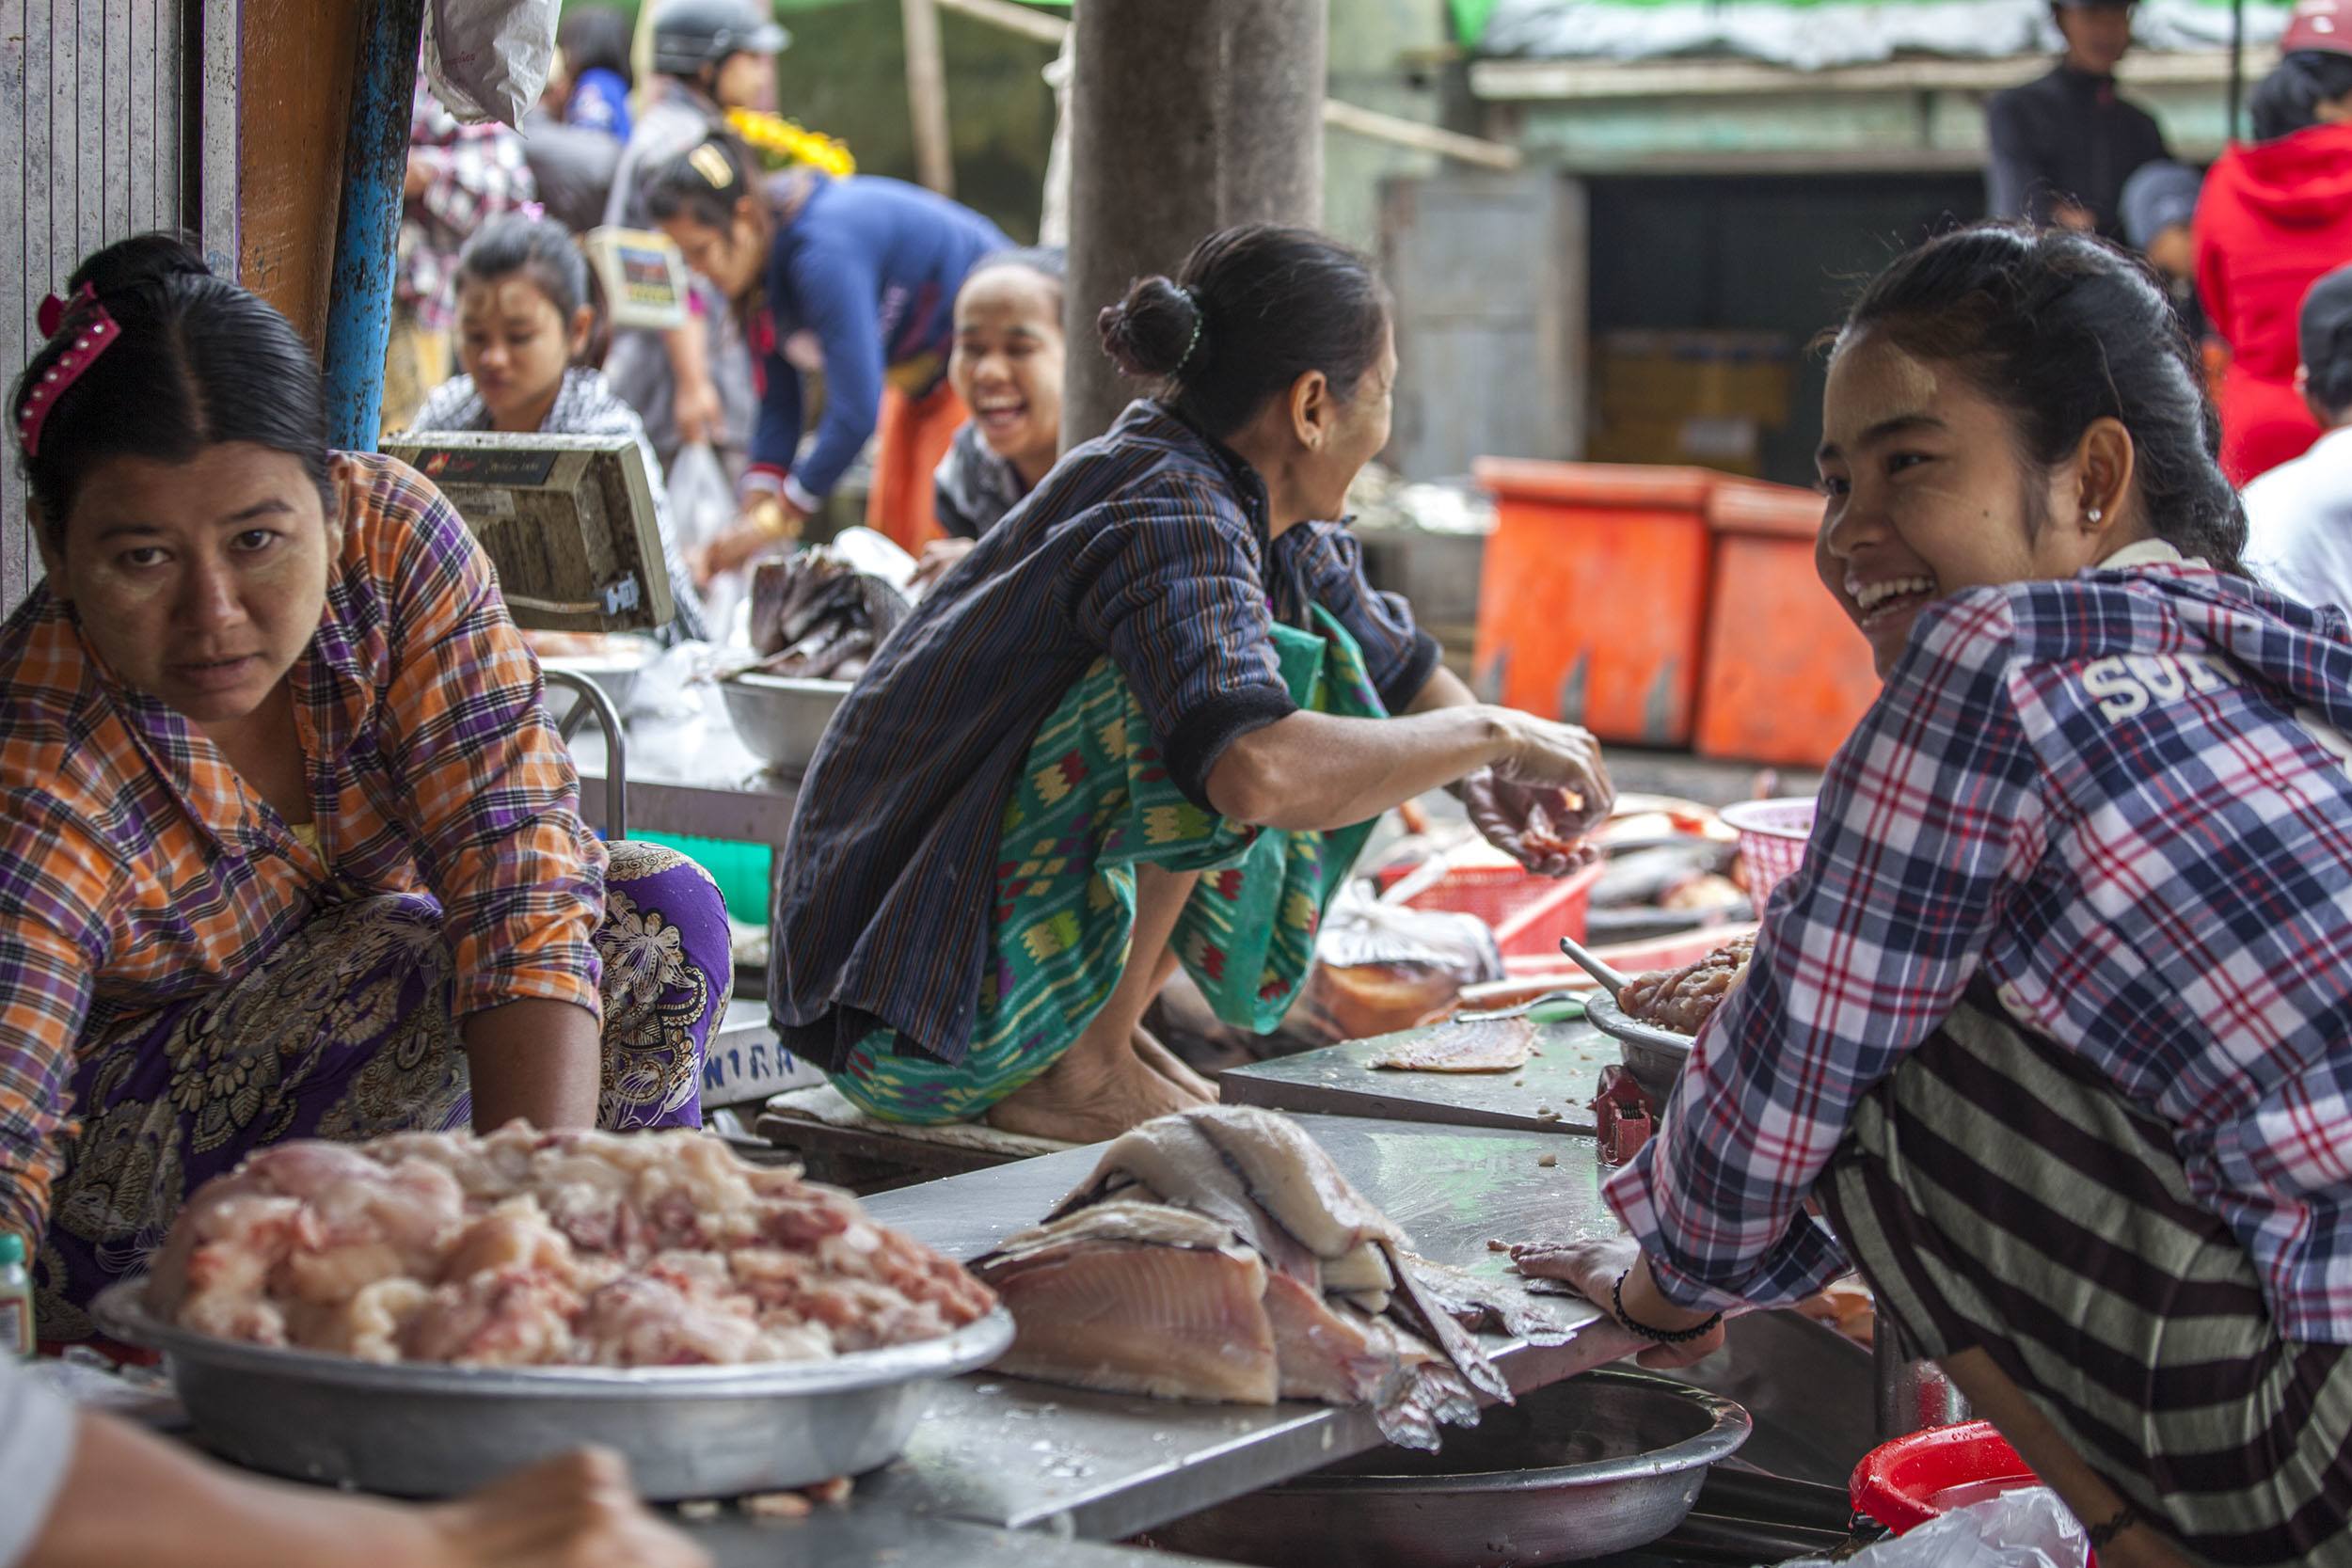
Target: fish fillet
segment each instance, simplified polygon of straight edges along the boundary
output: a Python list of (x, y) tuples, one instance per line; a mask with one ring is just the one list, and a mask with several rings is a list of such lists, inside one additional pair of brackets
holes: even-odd
[(1263, 1259), (1223, 1227), (1184, 1211), (1117, 1200), (1011, 1238), (1003, 1250), (975, 1262), (973, 1272), (995, 1289), (1016, 1321), (1016, 1342), (995, 1370), (1046, 1381), (1168, 1398), (1271, 1405), (1279, 1393), (1279, 1365), (1263, 1299), (1268, 1276)]
[(1376, 1069), (1458, 1073), (1512, 1071), (1525, 1066), (1534, 1054), (1534, 1025), (1523, 1018), (1440, 1025), (1404, 1038), (1369, 1061), (1368, 1066)]
[(1476, 1424), (1480, 1393), (1508, 1402), (1509, 1389), (1472, 1338), (1412, 1276), (1402, 1232), (1357, 1192), (1325, 1152), (1291, 1119), (1255, 1107), (1211, 1106), (1154, 1120), (1111, 1143), (1089, 1177), (1038, 1227), (1012, 1236), (972, 1270), (998, 1291), (1018, 1324), (1015, 1348), (999, 1370), (1087, 1387), (1261, 1404), (1279, 1396), (1369, 1406), (1390, 1441), (1435, 1449), (1439, 1424)]
[[(1269, 1278), (1263, 1300), (1272, 1330), (1284, 1398), (1318, 1400), (1334, 1404), (1377, 1402), (1405, 1368), (1404, 1347), (1375, 1319), (1345, 1306), (1336, 1307), (1321, 1295), (1279, 1276)], [(1410, 1364), (1433, 1361), (1436, 1353), (1418, 1345)]]

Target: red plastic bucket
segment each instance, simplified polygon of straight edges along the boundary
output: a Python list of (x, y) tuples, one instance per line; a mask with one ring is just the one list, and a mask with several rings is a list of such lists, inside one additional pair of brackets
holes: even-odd
[(1921, 1431), (1889, 1441), (1866, 1455), (1850, 1479), (1850, 1496), (1854, 1508), (1900, 1535), (1958, 1507), (2005, 1492), (2042, 1483), (1988, 1420)]

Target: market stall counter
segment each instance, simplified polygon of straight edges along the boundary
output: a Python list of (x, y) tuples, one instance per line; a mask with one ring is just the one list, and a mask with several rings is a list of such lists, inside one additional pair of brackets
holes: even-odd
[(1015, 1532), (853, 1505), (848, 1508), (818, 1508), (803, 1520), (756, 1520), (735, 1515), (686, 1526), (691, 1536), (712, 1559), (716, 1568), (1187, 1568), (1203, 1560), (1159, 1552), (1146, 1553), (1037, 1532)]
[[(641, 719), (629, 724), (626, 763), (631, 829), (739, 843), (781, 845), (788, 832), (799, 782), (770, 768), (745, 746), (723, 720), (688, 724), (670, 724)], [(581, 815), (592, 826), (608, 830), (606, 796), (606, 745), (593, 724), (574, 736), (569, 746), (580, 779)]]

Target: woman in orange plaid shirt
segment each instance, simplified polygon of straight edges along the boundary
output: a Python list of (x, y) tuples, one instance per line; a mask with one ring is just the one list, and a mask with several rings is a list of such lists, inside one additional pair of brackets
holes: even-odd
[(544, 711), (538, 668), (508, 617), (487, 562), (444, 499), (415, 472), (381, 456), (329, 453), (319, 372), (289, 323), (167, 237), (147, 235), (99, 251), (41, 312), (45, 340), (10, 402), (45, 578), (0, 626), (0, 1226), (35, 1241), (44, 1337), (85, 1336), (84, 1304), (158, 1244), (187, 1191), (260, 1145), (299, 1135), (343, 1139), (522, 1117), (546, 1127), (697, 1125), (701, 1054), (730, 978), (723, 906), (706, 873), (666, 849), (599, 843), (580, 821), (573, 768)]

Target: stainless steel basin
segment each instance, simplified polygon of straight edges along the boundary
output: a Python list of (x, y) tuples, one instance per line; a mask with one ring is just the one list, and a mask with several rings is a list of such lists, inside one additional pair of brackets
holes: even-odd
[(733, 728), (745, 749), (778, 771), (795, 774), (804, 772), (828, 724), (853, 682), (794, 678), (754, 673), (724, 679), (719, 683)]
[(1737, 1450), (1750, 1433), (1750, 1418), (1739, 1404), (1667, 1379), (1604, 1369), (1522, 1396), (1516, 1406), (1488, 1408), (1477, 1428), (1449, 1433), (1438, 1455), (1385, 1448), (1152, 1531), (1153, 1544), (1170, 1549), (1275, 1568), (1311, 1562), (1328, 1568), (1527, 1568), (1626, 1551), (1671, 1533), (1688, 1515), (1711, 1465)]
[[(643, 671), (655, 653), (650, 644), (640, 644), (612, 654), (545, 657), (541, 661), (544, 670), (568, 672), (584, 677), (599, 687), (611, 699), (616, 710), (626, 716), (629, 700)], [(561, 726), (579, 699), (572, 692), (550, 684), (545, 698), (548, 717)]]

